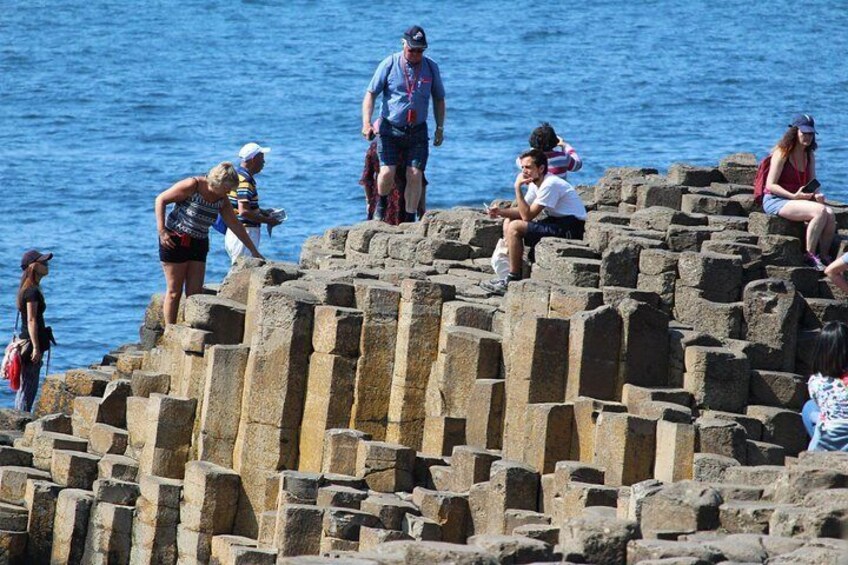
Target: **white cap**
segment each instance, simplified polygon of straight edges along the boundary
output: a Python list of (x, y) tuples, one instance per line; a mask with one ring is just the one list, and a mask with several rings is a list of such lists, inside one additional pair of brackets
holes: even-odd
[(249, 160), (259, 153), (266, 154), (270, 152), (270, 148), (261, 146), (256, 143), (252, 142), (243, 146), (239, 152), (239, 157), (244, 161)]

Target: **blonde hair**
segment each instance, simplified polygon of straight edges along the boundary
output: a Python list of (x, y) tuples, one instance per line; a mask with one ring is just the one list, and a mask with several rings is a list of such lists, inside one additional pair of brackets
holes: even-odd
[(232, 162), (223, 162), (211, 168), (207, 174), (206, 179), (210, 187), (220, 187), (231, 191), (237, 187), (239, 182), (238, 175)]

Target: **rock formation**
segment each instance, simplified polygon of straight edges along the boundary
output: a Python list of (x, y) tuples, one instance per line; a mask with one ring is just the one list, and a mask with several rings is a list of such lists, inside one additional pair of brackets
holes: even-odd
[[(805, 452), (807, 439), (798, 412), (806, 398), (812, 339), (825, 321), (848, 318), (846, 298), (802, 261), (801, 226), (757, 212), (750, 187), (757, 166), (753, 155), (732, 155), (715, 167), (672, 166), (664, 177), (651, 169), (611, 168), (594, 187), (578, 187), (590, 210), (584, 242), (547, 239), (538, 244), (525, 280), (511, 285), (505, 298), (487, 296), (477, 284), (492, 277), (489, 260), (502, 228), (477, 209), (432, 211), (420, 222), (393, 227), (375, 221), (334, 229), (305, 242), (300, 265), (243, 260), (219, 287), (185, 300), (177, 324), (163, 329), (160, 297), (152, 297), (140, 331), (140, 343), (116, 349), (98, 365), (47, 377), (34, 415), (3, 411), (0, 453), (0, 563), (252, 564), (297, 563), (523, 563), (555, 561), (582, 563), (835, 563), (847, 553), (848, 454)], [(848, 210), (835, 205), (840, 228), (848, 229)]]

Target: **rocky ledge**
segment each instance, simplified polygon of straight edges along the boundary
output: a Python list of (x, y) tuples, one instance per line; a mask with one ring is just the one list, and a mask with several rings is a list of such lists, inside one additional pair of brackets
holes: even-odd
[[(802, 262), (801, 226), (756, 212), (751, 185), (757, 164), (753, 155), (732, 155), (715, 167), (672, 166), (666, 176), (647, 168), (611, 168), (595, 186), (578, 188), (591, 211), (584, 241), (545, 240), (504, 298), (488, 297), (477, 284), (492, 276), (489, 260), (501, 227), (476, 209), (429, 212), (422, 222), (393, 227), (371, 222), (331, 230), (306, 242), (300, 265), (244, 260), (219, 287), (185, 301), (178, 324), (163, 328), (160, 296), (151, 299), (137, 343), (120, 347), (94, 366), (47, 377), (34, 415), (2, 412), (0, 446), (0, 563), (250, 564), (297, 563), (522, 563), (558, 561), (607, 564), (838, 563), (847, 553), (848, 453), (810, 453), (798, 410), (806, 398), (812, 339), (825, 321), (848, 318), (846, 298)], [(840, 229), (848, 229), (848, 210), (834, 204)]]

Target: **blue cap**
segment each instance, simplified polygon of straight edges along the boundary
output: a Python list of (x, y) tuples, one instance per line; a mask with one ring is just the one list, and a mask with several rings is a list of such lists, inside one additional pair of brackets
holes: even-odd
[(815, 129), (815, 124), (814, 120), (812, 116), (808, 114), (797, 114), (793, 119), (789, 127), (796, 127), (803, 133), (817, 133)]

